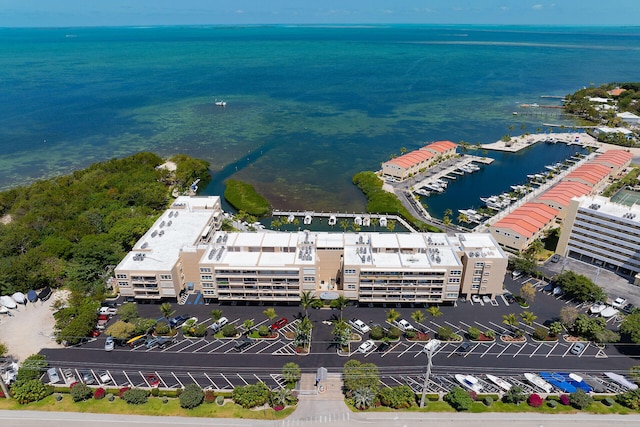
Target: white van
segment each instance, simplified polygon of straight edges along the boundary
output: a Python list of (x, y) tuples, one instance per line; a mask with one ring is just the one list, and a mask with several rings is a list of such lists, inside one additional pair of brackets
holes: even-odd
[(218, 321), (214, 322), (210, 327), (216, 332), (220, 331), (228, 322), (228, 319), (225, 317), (221, 317)]
[(522, 275), (522, 272), (518, 270), (514, 270), (512, 273), (512, 278), (515, 279), (516, 279)]

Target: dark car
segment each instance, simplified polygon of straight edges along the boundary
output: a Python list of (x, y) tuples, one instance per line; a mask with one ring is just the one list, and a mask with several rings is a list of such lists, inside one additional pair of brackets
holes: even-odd
[(390, 347), (390, 343), (386, 341), (384, 341), (377, 347), (376, 352), (381, 353), (386, 352)]
[(180, 315), (170, 319), (169, 320), (171, 327), (179, 327), (191, 317), (189, 314), (183, 314), (185, 315)]
[(276, 330), (281, 328), (285, 326), (288, 322), (289, 321), (285, 318), (281, 318), (272, 324), (271, 327), (272, 330)]
[(509, 304), (512, 304), (517, 302), (513, 294), (509, 293), (506, 293), (503, 295), (506, 300)]
[(472, 347), (472, 343), (470, 342), (463, 342), (456, 350), (456, 354), (459, 355), (464, 355), (470, 351)]
[(248, 338), (243, 340), (235, 342), (234, 349), (235, 351), (240, 352), (247, 348), (248, 347), (253, 343), (253, 339)]
[(83, 382), (86, 384), (90, 385), (95, 384), (95, 377), (94, 377), (92, 372), (88, 370), (80, 370), (79, 373)]
[(622, 309), (622, 311), (626, 314), (631, 314), (635, 307), (633, 304), (626, 304)]

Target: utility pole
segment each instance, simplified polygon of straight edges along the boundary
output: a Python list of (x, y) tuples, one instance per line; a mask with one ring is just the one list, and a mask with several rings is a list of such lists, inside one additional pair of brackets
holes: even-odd
[(441, 343), (441, 341), (436, 339), (431, 339), (425, 346), (423, 351), (426, 353), (428, 359), (427, 370), (425, 376), (425, 378), (422, 389), (422, 394), (420, 404), (420, 408), (424, 407), (427, 386), (431, 371), (432, 365), (432, 358), (433, 354), (438, 347)]

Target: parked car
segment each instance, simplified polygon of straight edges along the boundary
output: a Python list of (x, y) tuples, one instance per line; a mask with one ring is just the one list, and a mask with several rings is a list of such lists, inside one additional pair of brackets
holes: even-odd
[(482, 297), (482, 301), (486, 304), (491, 304), (491, 298), (488, 296), (486, 295)]
[(96, 382), (92, 372), (89, 370), (80, 370), (79, 373), (83, 382), (88, 385), (92, 385)]
[(627, 301), (625, 298), (619, 297), (612, 302), (612, 306), (616, 308), (621, 308), (625, 306)]
[(367, 353), (372, 350), (375, 346), (375, 342), (372, 340), (368, 340), (364, 342), (358, 347), (358, 351), (361, 353)]
[(94, 330), (90, 332), (90, 336), (96, 338), (94, 337), (99, 337), (97, 336), (101, 335), (101, 331), (97, 329), (94, 329)]
[(464, 355), (468, 353), (471, 349), (472, 347), (472, 343), (470, 342), (464, 342), (457, 348), (455, 353), (458, 355)]
[(471, 296), (471, 301), (474, 303), (481, 303), (481, 299), (479, 295), (475, 295), (475, 294)]
[(514, 270), (512, 273), (512, 278), (515, 279), (520, 278), (518, 277), (522, 276), (522, 272), (518, 270)]
[(77, 378), (72, 369), (68, 368), (64, 368), (66, 369), (62, 369), (62, 372), (66, 383), (68, 384), (72, 384), (76, 382), (77, 382)]
[(376, 350), (378, 353), (382, 353), (387, 351), (391, 345), (390, 344), (388, 341), (384, 341), (380, 343)]
[(49, 383), (53, 383), (51, 384), (57, 383), (60, 381), (60, 377), (59, 376), (56, 368), (50, 368), (47, 370), (47, 374), (49, 379)]
[(582, 353), (586, 346), (586, 344), (582, 342), (577, 342), (571, 347), (570, 352), (571, 354), (575, 355), (579, 355)]
[(554, 254), (550, 259), (550, 260), (552, 263), (556, 263), (560, 261), (560, 255), (558, 254)]
[(356, 318), (354, 318), (348, 321), (349, 325), (355, 329), (357, 331), (363, 334), (370, 332), (370, 327), (362, 321)]
[(631, 314), (631, 313), (635, 308), (636, 307), (632, 304), (626, 304), (622, 309), (622, 311), (626, 314)]
[(99, 315), (103, 315), (112, 316), (116, 314), (117, 314), (117, 309), (115, 308), (103, 306), (98, 311)]
[(109, 336), (109, 338), (108, 336), (105, 342), (104, 349), (104, 350), (110, 352), (108, 351), (113, 351), (115, 346), (115, 343), (113, 338)]
[(183, 315), (179, 315), (173, 318), (170, 318), (169, 321), (171, 327), (178, 327), (180, 326), (187, 320), (191, 317), (188, 313)]
[(216, 332), (220, 331), (228, 322), (228, 319), (225, 317), (221, 317), (218, 321), (214, 322), (210, 327)]
[(285, 326), (288, 322), (288, 320), (287, 319), (283, 317), (272, 324), (270, 328), (273, 330), (277, 330)]
[(517, 302), (516, 299), (513, 294), (509, 293), (506, 293), (503, 295), (507, 302), (507, 303), (512, 304), (516, 303)]
[(159, 341), (160, 341), (158, 337), (148, 337), (145, 343), (145, 347), (148, 349), (150, 349), (158, 345)]
[(158, 387), (160, 383), (160, 381), (158, 377), (154, 374), (152, 373), (148, 373), (150, 374), (146, 374), (145, 378), (150, 387)]
[(102, 384), (107, 384), (111, 382), (112, 381), (111, 377), (107, 371), (103, 370), (99, 371), (96, 374), (98, 378)]
[(409, 330), (415, 330), (415, 328), (407, 321), (403, 319), (399, 319), (395, 321), (394, 320), (393, 325), (399, 328), (402, 332)]
[(238, 352), (242, 351), (251, 345), (254, 341), (250, 338), (247, 338), (242, 340), (238, 341), (234, 344), (234, 350)]

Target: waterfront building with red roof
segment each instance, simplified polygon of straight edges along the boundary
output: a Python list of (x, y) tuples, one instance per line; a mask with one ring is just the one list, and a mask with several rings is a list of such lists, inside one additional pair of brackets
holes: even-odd
[(402, 181), (432, 166), (448, 156), (452, 156), (456, 154), (457, 144), (450, 141), (438, 141), (427, 145), (417, 150), (412, 151), (390, 160), (382, 164), (382, 173), (383, 177), (393, 179), (398, 181)]
[(544, 237), (544, 232), (553, 226), (559, 211), (543, 203), (530, 202), (523, 205), (507, 215), (492, 225), (489, 230), (495, 239), (505, 250), (518, 253), (523, 251), (528, 248), (531, 243), (537, 239)]

